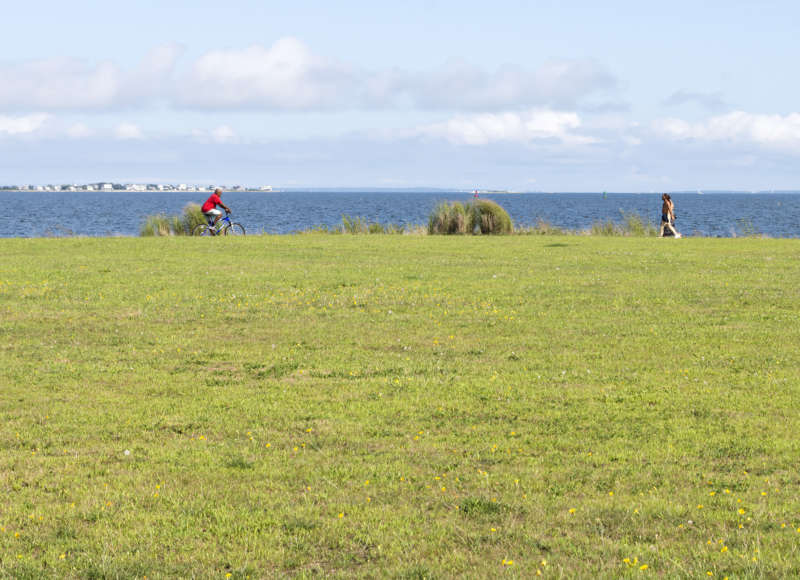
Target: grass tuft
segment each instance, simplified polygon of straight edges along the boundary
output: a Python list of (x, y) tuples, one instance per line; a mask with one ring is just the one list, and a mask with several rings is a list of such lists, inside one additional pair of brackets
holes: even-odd
[(195, 226), (205, 222), (205, 217), (202, 213), (199, 204), (191, 203), (185, 206), (181, 215), (173, 216), (168, 216), (161, 214), (148, 216), (140, 231), (140, 235), (144, 237), (161, 236), (179, 236), (190, 235)]
[(428, 233), (433, 234), (455, 235), (462, 234), (509, 234), (513, 232), (513, 223), (508, 213), (498, 204), (490, 200), (478, 199), (465, 204), (457, 201), (439, 203), (429, 216)]

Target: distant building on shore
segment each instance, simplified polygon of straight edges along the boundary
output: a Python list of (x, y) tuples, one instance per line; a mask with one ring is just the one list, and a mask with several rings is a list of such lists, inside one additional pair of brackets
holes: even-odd
[(238, 184), (229, 186), (223, 185), (211, 185), (207, 186), (183, 183), (177, 184), (153, 183), (131, 183), (96, 182), (84, 184), (51, 184), (41, 185), (27, 184), (19, 186), (15, 185), (0, 185), (0, 190), (37, 191), (43, 192), (47, 191), (56, 192), (98, 191), (105, 192), (121, 191), (134, 192), (197, 192), (212, 191), (218, 187), (224, 191), (233, 191), (237, 192), (252, 191), (270, 192), (275, 191), (271, 185), (255, 187)]

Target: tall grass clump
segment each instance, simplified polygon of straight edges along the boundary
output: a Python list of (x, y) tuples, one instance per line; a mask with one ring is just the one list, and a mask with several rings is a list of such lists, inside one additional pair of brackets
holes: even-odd
[(635, 212), (629, 212), (621, 211), (623, 217), (625, 230), (628, 235), (638, 237), (655, 237), (658, 233), (658, 228), (650, 221), (643, 218), (642, 216)]
[(468, 206), (459, 202), (443, 202), (438, 204), (429, 217), (428, 230), (428, 234), (464, 234), (468, 233), (468, 229), (471, 221), (469, 215)]
[(500, 205), (489, 200), (476, 200), (465, 204), (458, 202), (442, 202), (434, 210), (429, 217), (428, 234), (508, 234), (513, 232), (513, 224), (509, 215)]
[(362, 234), (369, 233), (369, 226), (366, 221), (361, 217), (356, 216), (354, 218), (343, 214), (342, 219), (342, 229), (343, 233), (356, 234)]
[(471, 233), (492, 234), (509, 234), (513, 232), (513, 223), (507, 211), (498, 204), (490, 200), (478, 199), (469, 204), (469, 213), (471, 218), (470, 229)]
[(171, 219), (166, 216), (167, 215), (160, 214), (148, 216), (140, 231), (140, 236), (167, 236), (172, 235)]
[(152, 215), (147, 217), (145, 222), (140, 230), (140, 235), (144, 237), (153, 236), (190, 235), (195, 226), (205, 222), (205, 218), (198, 204), (190, 203), (185, 206), (181, 215), (167, 216), (163, 214)]
[(206, 219), (203, 213), (202, 213), (200, 205), (195, 203), (188, 203), (183, 209), (183, 213), (181, 217), (181, 225), (185, 234), (189, 236), (196, 226), (202, 223), (205, 223)]

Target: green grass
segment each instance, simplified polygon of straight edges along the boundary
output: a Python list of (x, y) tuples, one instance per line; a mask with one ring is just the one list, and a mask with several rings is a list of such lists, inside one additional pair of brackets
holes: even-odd
[(798, 240), (550, 236), (340, 236), (312, 235), (215, 238), (3, 239), (0, 267), (0, 577), (152, 578), (373, 577), (408, 578), (653, 577), (776, 578), (800, 574), (800, 478), (799, 471), (800, 268)]

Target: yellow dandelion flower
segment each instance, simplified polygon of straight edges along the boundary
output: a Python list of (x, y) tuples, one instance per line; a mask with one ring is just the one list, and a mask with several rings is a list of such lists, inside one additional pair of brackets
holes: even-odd
[(576, 513), (576, 509), (575, 508), (571, 508), (568, 510), (570, 514), (572, 514)]
[(738, 513), (741, 515), (745, 514), (745, 511), (747, 511), (743, 508), (739, 508)]
[(338, 519), (339, 517), (340, 519), (344, 517), (344, 513), (340, 512), (338, 515)]
[(640, 566), (640, 570), (647, 570), (649, 566), (646, 564), (644, 564)]
[(720, 551), (722, 552), (720, 553), (724, 553), (728, 551), (728, 547), (727, 546), (723, 546)]
[(59, 555), (59, 559), (63, 559), (62, 560), (66, 558), (66, 554), (64, 553), (63, 553)]

